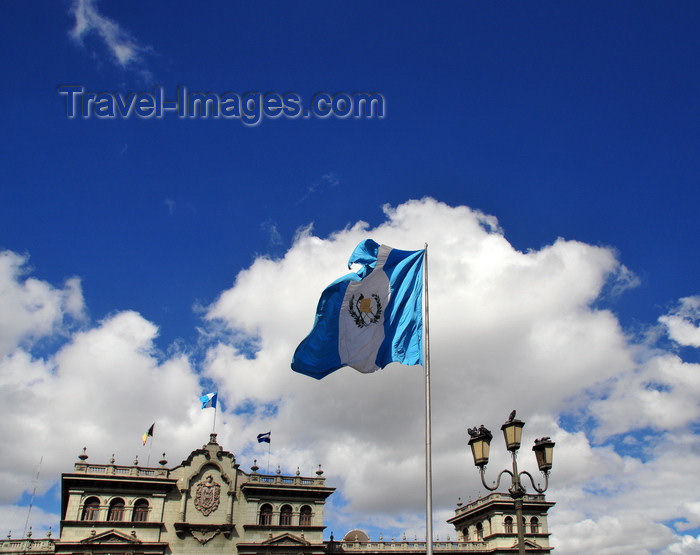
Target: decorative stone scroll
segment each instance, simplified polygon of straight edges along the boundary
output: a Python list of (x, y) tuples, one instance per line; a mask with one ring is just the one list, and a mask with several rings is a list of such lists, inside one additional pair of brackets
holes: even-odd
[(190, 529), (190, 533), (202, 546), (219, 534), (220, 530), (219, 529), (211, 530), (204, 530)]

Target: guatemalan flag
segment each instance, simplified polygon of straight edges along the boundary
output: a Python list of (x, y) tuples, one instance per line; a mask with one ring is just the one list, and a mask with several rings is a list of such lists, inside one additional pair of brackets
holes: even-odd
[(209, 393), (204, 395), (205, 396), (200, 397), (200, 401), (202, 404), (201, 409), (212, 408), (216, 408), (217, 399), (218, 395), (218, 391), (213, 393)]
[(360, 264), (364, 266), (356, 273), (349, 273), (329, 285), (324, 291), (318, 304), (313, 329), (296, 349), (291, 366), (294, 371), (319, 379), (344, 366), (350, 366), (363, 373), (371, 373), (393, 362), (409, 365), (423, 364), (422, 309), (424, 250), (414, 251), (397, 250), (369, 239), (358, 244), (347, 265)]

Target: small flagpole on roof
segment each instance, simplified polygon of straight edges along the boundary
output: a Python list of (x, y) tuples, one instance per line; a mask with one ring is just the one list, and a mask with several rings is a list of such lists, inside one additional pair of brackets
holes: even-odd
[(270, 459), (271, 443), (271, 432), (270, 430), (269, 435), (270, 441), (268, 441), (268, 451), (267, 470), (267, 474), (269, 474)]
[(425, 246), (424, 269), (424, 355), (425, 381), (425, 402), (426, 424), (426, 555), (432, 555), (433, 551), (433, 530), (432, 507), (432, 490), (431, 435), (431, 404), (430, 381), (430, 356), (429, 333), (429, 308), (428, 285), (428, 245), (426, 241)]
[(271, 444), (271, 430), (265, 433), (261, 433), (257, 435), (257, 439), (258, 443), (262, 443), (266, 442), (268, 445), (267, 471), (269, 475), (270, 456)]
[(26, 520), (23, 533), (22, 538), (26, 538), (27, 527), (29, 522), (34, 500), (36, 495), (37, 484), (39, 480), (40, 473), (41, 467), (43, 460), (43, 454), (40, 459), (38, 467), (35, 475), (32, 481), (32, 483), (34, 486), (32, 494), (30, 501)]

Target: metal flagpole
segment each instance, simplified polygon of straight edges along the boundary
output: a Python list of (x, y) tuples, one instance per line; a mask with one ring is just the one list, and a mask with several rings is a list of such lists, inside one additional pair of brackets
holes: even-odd
[(218, 400), (218, 394), (217, 392), (217, 397), (216, 401), (217, 401), (214, 405), (215, 411), (214, 415), (212, 432), (215, 433), (215, 427), (217, 410)]
[(432, 555), (433, 551), (433, 530), (432, 507), (432, 485), (431, 442), (431, 405), (430, 382), (430, 357), (429, 334), (429, 308), (428, 285), (428, 245), (426, 241), (425, 246), (424, 269), (424, 354), (425, 380), (425, 401), (426, 423), (426, 555)]
[(267, 474), (269, 475), (270, 456), (271, 444), (271, 431), (269, 432), (268, 451), (267, 470)]
[(43, 456), (42, 454), (36, 474), (33, 479), (32, 482), (34, 486), (29, 506), (26, 520), (22, 537), (26, 537), (27, 528), (29, 521), (36, 493), (37, 485), (39, 479), (41, 467), (43, 460)]
[(152, 450), (153, 438), (153, 436), (151, 436), (150, 439), (149, 451), (147, 459), (147, 463), (146, 467), (150, 467), (150, 458)]

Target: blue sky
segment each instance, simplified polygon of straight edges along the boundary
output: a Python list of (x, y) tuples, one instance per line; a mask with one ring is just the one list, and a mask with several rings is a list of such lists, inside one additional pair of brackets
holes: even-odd
[[(149, 409), (128, 395), (119, 402), (133, 408), (132, 422), (100, 417), (95, 428), (108, 438), (123, 433), (124, 462), (133, 455), (130, 441), (157, 419), (162, 447), (183, 455), (206, 439), (207, 421), (189, 408), (180, 416), (168, 409), (214, 385), (228, 411), (219, 420), (225, 447), (244, 457), (255, 452), (254, 435), (280, 425), (286, 410), (347, 386), (298, 382), (270, 391), (265, 372), (284, 377), (295, 344), (309, 331), (316, 297), (329, 281), (341, 275), (353, 245), (367, 235), (406, 250), (434, 243), (436, 266), (450, 271), (432, 278), (438, 300), (465, 296), (463, 309), (484, 325), (473, 334), (494, 348), (480, 354), (459, 352), (470, 324), (457, 325), (459, 315), (437, 309), (434, 329), (444, 332), (444, 359), (468, 374), (449, 375), (457, 383), (473, 383), (483, 372), (511, 380), (508, 353), (520, 345), (541, 367), (531, 378), (557, 384), (548, 373), (572, 361), (570, 344), (543, 329), (579, 329), (579, 347), (601, 351), (570, 379), (580, 389), (552, 388), (553, 400), (545, 407), (513, 397), (504, 399), (548, 428), (566, 454), (566, 438), (592, 456), (590, 467), (606, 473), (640, 464), (658, 474), (664, 456), (642, 448), (647, 437), (696, 438), (699, 409), (697, 399), (698, 244), (700, 73), (698, 69), (700, 8), (693, 2), (469, 2), (432, 6), (415, 3), (174, 3), (74, 1), (6, 3), (0, 38), (4, 83), (0, 115), (3, 125), (0, 249), (4, 250), (3, 389), (32, 394), (34, 416), (79, 424), (65, 407), (46, 408), (34, 383), (64, 384), (88, 371), (92, 388), (104, 387), (111, 365), (94, 364), (95, 352), (111, 357), (115, 345), (132, 356), (131, 386), (159, 399)], [(317, 93), (379, 92), (385, 101), (384, 118), (264, 118), (256, 127), (226, 118), (67, 117), (62, 84), (121, 95), (152, 92), (158, 84), (173, 99), (179, 86), (210, 93), (296, 93), (306, 105)], [(371, 483), (366, 474), (393, 451), (377, 448), (383, 440), (347, 417), (323, 432), (288, 430), (286, 443), (272, 430), (280, 465), (284, 457), (323, 463), (346, 505), (329, 516), (337, 536), (355, 526), (363, 513), (386, 532), (421, 531), (420, 510), (375, 503), (359, 484)], [(553, 542), (562, 553), (578, 553), (590, 536), (585, 523), (622, 531), (616, 553), (697, 552), (700, 516), (694, 499), (657, 514), (603, 513), (576, 497), (588, 470), (564, 466), (552, 518)], [(90, 439), (104, 461), (114, 449), (78, 426), (76, 443), (45, 459), (46, 527), (51, 521), (51, 485)], [(479, 491), (466, 458), (450, 471), (463, 472), (453, 492), (438, 484), (440, 518), (449, 516), (449, 503)], [(23, 484), (41, 451), (28, 449), (0, 503), (27, 503)], [(513, 405), (440, 417), (462, 431), (489, 416), (496, 427)], [(41, 436), (37, 429), (2, 425), (5, 455)], [(356, 473), (340, 465), (340, 438), (368, 453)], [(663, 526), (639, 545), (624, 547), (634, 521)], [(376, 403), (388, 402), (397, 386), (406, 394), (399, 368), (389, 370)], [(654, 396), (668, 395), (677, 416), (656, 408)], [(272, 308), (281, 280), (297, 286)], [(358, 392), (377, 377), (349, 377)], [(165, 426), (190, 432), (181, 443)], [(667, 524), (685, 519), (690, 531)], [(487, 304), (488, 295), (500, 295), (501, 303)], [(629, 414), (647, 414), (635, 424)], [(44, 422), (41, 433), (57, 433)], [(468, 456), (462, 444), (454, 456)]]

